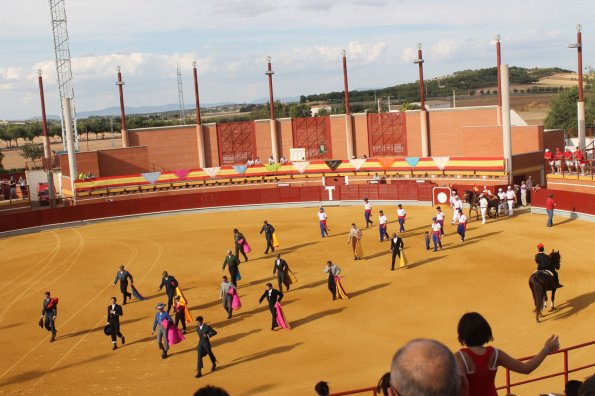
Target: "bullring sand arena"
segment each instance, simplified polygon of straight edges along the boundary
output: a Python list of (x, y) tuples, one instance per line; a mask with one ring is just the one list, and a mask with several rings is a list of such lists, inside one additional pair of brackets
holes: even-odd
[[(595, 272), (591, 251), (595, 223), (556, 217), (554, 228), (545, 228), (546, 218), (521, 209), (511, 218), (469, 223), (466, 242), (460, 242), (452, 225), (447, 224), (443, 251), (426, 251), (423, 237), (435, 212), (431, 206), (407, 206), (408, 216), (404, 240), (409, 266), (390, 272), (389, 242), (378, 242), (377, 213), (382, 208), (389, 217), (389, 234), (397, 230), (395, 206), (374, 205), (375, 226), (363, 231), (364, 261), (353, 261), (346, 235), (353, 221), (363, 228), (363, 206), (327, 206), (330, 237), (321, 240), (315, 207), (183, 213), (103, 222), (0, 239), (3, 276), (0, 282), (2, 349), (0, 368), (0, 394), (106, 394), (137, 395), (190, 394), (206, 383), (223, 387), (233, 395), (309, 395), (318, 380), (327, 380), (333, 392), (372, 386), (388, 368), (395, 350), (417, 336), (435, 338), (457, 351), (456, 325), (463, 312), (480, 311), (492, 325), (496, 346), (516, 357), (537, 354), (548, 335), (559, 334), (561, 347), (592, 341), (595, 327)], [(163, 292), (157, 292), (163, 269), (176, 277), (188, 300), (193, 318), (200, 315), (219, 333), (211, 342), (219, 364), (217, 371), (211, 373), (208, 358), (203, 378), (195, 379), (197, 336), (191, 323), (185, 342), (171, 347), (168, 359), (162, 360), (151, 330), (157, 302), (167, 302)], [(270, 314), (265, 303), (257, 305), (268, 281), (272, 282), (273, 255), (264, 256), (264, 236), (257, 234), (265, 218), (276, 227), (281, 253), (299, 280), (283, 298), (284, 311), (293, 329), (270, 331)], [(557, 311), (547, 312), (543, 321), (537, 325), (527, 278), (535, 268), (533, 260), (538, 242), (544, 243), (547, 251), (558, 248), (562, 256), (560, 278), (565, 287), (557, 292)], [(253, 248), (249, 261), (240, 265), (239, 293), (243, 306), (229, 321), (218, 297), (225, 249), (232, 247), (232, 228), (242, 231)], [(127, 343), (115, 351), (103, 333), (110, 296), (122, 297), (118, 287), (111, 288), (119, 264), (124, 264), (134, 276), (135, 284), (148, 300), (123, 305), (122, 331)], [(57, 322), (57, 342), (49, 343), (49, 334), (37, 326), (45, 290), (60, 298)], [(340, 266), (349, 300), (332, 301), (323, 268), (329, 258)], [(563, 391), (562, 377), (558, 377), (513, 389), (518, 396)], [(562, 356), (550, 356), (531, 377), (562, 370)], [(592, 363), (592, 347), (571, 353), (571, 367)], [(589, 370), (569, 375), (571, 379), (583, 379)], [(503, 385), (504, 370), (498, 370), (497, 385)], [(513, 381), (524, 378), (513, 374)]]

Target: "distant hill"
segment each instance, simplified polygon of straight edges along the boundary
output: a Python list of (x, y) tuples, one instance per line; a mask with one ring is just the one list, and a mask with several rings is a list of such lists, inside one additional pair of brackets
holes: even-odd
[[(453, 90), (460, 94), (475, 95), (477, 91), (486, 90), (496, 90), (497, 84), (497, 71), (496, 67), (474, 70), (465, 70), (456, 72), (450, 75), (424, 80), (427, 97), (446, 97), (451, 95)], [(400, 102), (411, 102), (420, 100), (419, 91), (419, 81), (411, 82), (381, 89), (357, 90), (350, 91), (350, 102), (368, 102), (377, 97), (391, 97)], [(531, 93), (533, 85), (539, 89), (539, 82), (551, 77), (574, 72), (556, 67), (546, 68), (525, 68), (512, 66), (509, 68), (510, 82), (511, 86), (525, 86)], [(344, 95), (342, 91), (328, 93), (303, 95), (308, 102), (315, 102), (324, 101), (330, 103), (342, 103)], [(567, 84), (559, 84), (565, 87)]]

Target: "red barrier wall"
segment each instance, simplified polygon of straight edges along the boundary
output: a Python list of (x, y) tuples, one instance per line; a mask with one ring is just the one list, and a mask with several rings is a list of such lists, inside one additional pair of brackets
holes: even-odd
[(531, 202), (532, 206), (535, 207), (545, 208), (545, 204), (546, 200), (550, 194), (553, 194), (553, 198), (556, 204), (555, 209), (588, 214), (595, 214), (595, 200), (591, 194), (554, 190), (540, 189), (537, 191), (532, 193)]
[[(105, 218), (189, 209), (194, 209), (218, 206), (223, 206), (316, 201), (328, 201), (328, 192), (321, 186), (309, 186), (307, 187), (287, 187), (248, 189), (241, 190), (241, 194), (231, 194), (227, 191), (197, 192), (192, 194), (174, 195), (163, 195), (127, 200), (116, 200), (108, 202), (99, 202), (69, 207), (63, 207), (2, 215), (0, 223), (0, 232), (39, 227), (55, 224), (84, 221)], [(436, 185), (432, 183), (418, 183), (413, 180), (389, 184), (337, 185), (333, 195), (333, 200), (360, 200), (366, 197), (373, 199), (431, 201), (432, 189)]]

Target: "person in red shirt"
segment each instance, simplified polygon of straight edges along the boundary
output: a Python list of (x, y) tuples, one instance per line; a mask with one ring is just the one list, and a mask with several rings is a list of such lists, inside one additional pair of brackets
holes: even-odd
[(555, 202), (553, 198), (553, 194), (550, 194), (548, 198), (546, 200), (546, 209), (548, 217), (547, 223), (547, 227), (552, 227), (553, 225), (553, 215), (555, 206), (556, 206)]
[(544, 158), (550, 166), (551, 168), (551, 173), (555, 173), (554, 163), (553, 154), (549, 149), (545, 149), (544, 156)]
[(533, 372), (549, 354), (558, 350), (560, 346), (558, 337), (553, 335), (546, 340), (543, 348), (532, 358), (526, 361), (522, 362), (512, 357), (505, 352), (492, 346), (484, 345), (493, 340), (492, 330), (489, 324), (483, 316), (476, 312), (470, 312), (463, 315), (458, 324), (458, 340), (464, 347), (454, 354), (460, 371), (466, 378), (468, 382), (468, 396), (497, 396), (495, 385), (495, 379), (497, 368), (501, 366), (515, 372), (526, 374)]
[(586, 163), (583, 151), (579, 148), (577, 148), (577, 149), (574, 153), (575, 165), (577, 173), (579, 172), (579, 168), (580, 166), (580, 171), (583, 176), (585, 175), (585, 165)]
[(564, 153), (565, 164), (567, 168), (568, 172), (573, 172), (574, 163), (572, 151), (571, 153), (570, 149), (566, 149), (566, 150)]
[(561, 163), (563, 155), (563, 152), (557, 146), (556, 151), (554, 157), (555, 161), (556, 173), (560, 174), (561, 172), (561, 167), (562, 167)]

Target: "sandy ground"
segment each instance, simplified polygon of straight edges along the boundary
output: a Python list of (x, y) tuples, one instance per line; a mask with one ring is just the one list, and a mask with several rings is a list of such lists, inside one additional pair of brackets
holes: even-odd
[[(559, 219), (554, 228), (545, 228), (546, 217), (524, 213), (482, 225), (476, 220), (469, 225), (467, 240), (462, 244), (449, 224), (443, 252), (425, 251), (423, 235), (434, 212), (431, 207), (406, 207), (409, 213), (404, 236), (409, 267), (390, 272), (389, 243), (379, 243), (377, 226), (364, 231), (365, 261), (353, 261), (346, 240), (350, 222), (364, 223), (361, 207), (328, 207), (330, 238), (320, 239), (315, 208), (304, 208), (182, 214), (116, 221), (0, 239), (4, 275), (0, 281), (2, 346), (0, 394), (134, 394), (163, 395), (165, 387), (174, 394), (189, 394), (206, 383), (225, 387), (233, 395), (310, 395), (317, 380), (328, 380), (333, 391), (372, 386), (389, 367), (392, 355), (402, 344), (416, 337), (432, 337), (457, 350), (456, 327), (459, 317), (467, 311), (480, 311), (492, 325), (496, 346), (518, 357), (537, 353), (548, 335), (558, 333), (563, 347), (592, 340), (595, 321), (595, 270), (590, 249), (595, 223)], [(210, 361), (203, 379), (195, 379), (197, 337), (192, 324), (186, 340), (170, 349), (170, 357), (163, 361), (151, 332), (156, 303), (167, 300), (157, 290), (163, 269), (176, 277), (188, 298), (193, 316), (202, 315), (219, 334), (213, 338), (213, 349), (220, 364), (216, 372), (209, 372)], [(265, 238), (257, 234), (264, 218), (276, 227), (283, 254), (300, 281), (285, 296), (283, 306), (294, 330), (271, 331), (268, 307), (257, 303), (267, 281), (272, 281), (273, 255), (264, 256)], [(535, 323), (527, 280), (534, 267), (533, 259), (538, 241), (545, 243), (546, 249), (558, 248), (562, 255), (561, 281), (566, 285), (557, 295), (558, 310), (548, 314), (542, 324)], [(244, 307), (229, 321), (218, 297), (222, 261), (232, 242), (232, 227), (239, 227), (253, 247), (249, 262), (241, 264), (240, 296)], [(112, 352), (110, 340), (102, 331), (110, 296), (122, 297), (112, 282), (119, 264), (125, 264), (134, 276), (135, 284), (149, 300), (125, 305), (122, 329), (127, 345)], [(49, 343), (49, 333), (37, 327), (45, 290), (60, 298), (57, 342)], [(322, 267), (329, 258), (343, 269), (344, 285), (351, 297), (348, 301), (331, 301)], [(527, 395), (564, 390), (561, 377), (516, 389), (516, 394)], [(571, 353), (571, 367), (593, 362), (593, 348)], [(534, 376), (562, 369), (560, 355), (548, 358)], [(390, 219), (395, 219), (396, 207), (383, 207)], [(582, 371), (570, 376), (582, 380), (589, 372)], [(498, 384), (503, 382), (503, 371), (499, 369)], [(391, 221), (389, 233), (399, 226)]]

